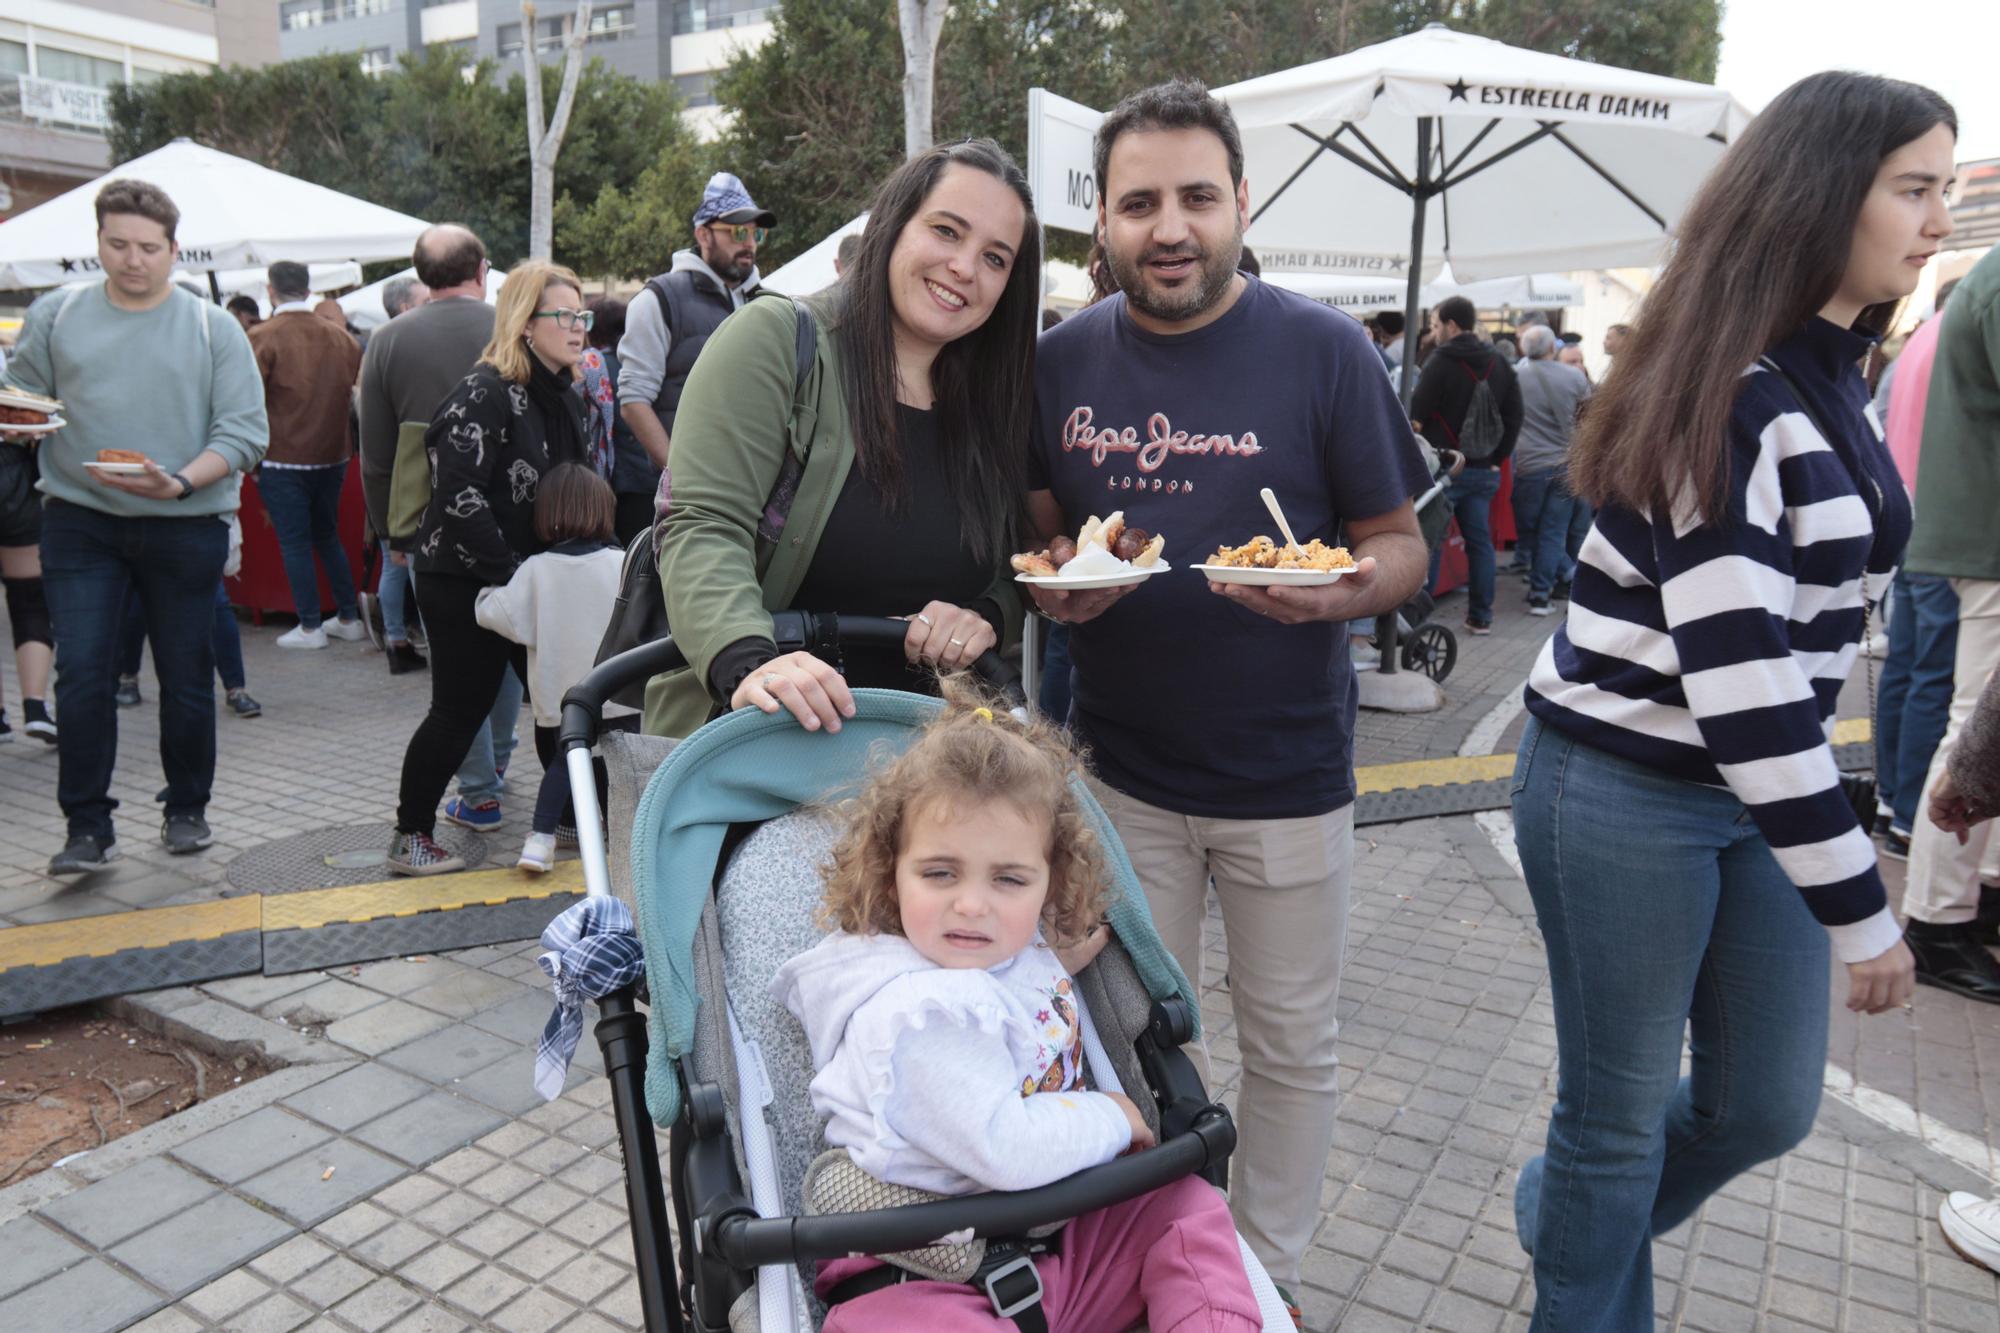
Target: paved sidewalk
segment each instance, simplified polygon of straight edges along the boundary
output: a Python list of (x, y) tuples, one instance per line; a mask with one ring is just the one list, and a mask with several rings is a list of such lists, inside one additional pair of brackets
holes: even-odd
[[(589, 1039), (564, 1097), (543, 1106), (530, 1089), (533, 1044), (550, 1004), (529, 943), (280, 978), (243, 978), (136, 999), (160, 1019), (279, 1054), (291, 1067), (0, 1193), (0, 1329), (418, 1329), (581, 1330), (636, 1327), (638, 1311), (614, 1130)], [(1543, 959), (1521, 884), (1476, 820), (1458, 816), (1361, 830), (1350, 957), (1342, 1005), (1345, 1108), (1303, 1296), (1314, 1329), (1524, 1329), (1532, 1295), (1510, 1217), (1513, 1172), (1538, 1148), (1553, 1087), (1554, 1048)], [(1871, 1090), (1876, 1119), (1830, 1097), (1814, 1138), (1779, 1164), (1741, 1180), (1655, 1249), (1662, 1328), (2000, 1331), (2000, 1285), (1944, 1248), (1932, 1218), (1942, 1189), (1982, 1183), (1942, 1150), (1991, 1140), (2000, 1012), (1926, 989), (1911, 1015), (1856, 1021), (1837, 1010), (1832, 1065)], [(53, 891), (38, 870), (53, 845), (52, 757), (20, 743), (0, 752), (0, 916), (64, 907), (114, 911), (121, 891), (151, 904), (223, 893), (230, 855), (306, 827), (387, 820), (402, 744), (428, 697), (423, 676), (388, 678), (377, 655), (344, 645), (315, 656), (278, 653), (270, 630), (244, 628), (253, 689), (269, 711), (255, 722), (224, 719), (215, 821), (222, 843), (207, 856), (169, 861), (144, 851), (158, 769), (149, 710), (129, 713), (119, 771), (124, 846), (135, 854), (111, 887)], [(1554, 621), (1520, 616), (1503, 590), (1495, 635), (1463, 641), (1446, 711), (1423, 718), (1363, 716), (1362, 763), (1447, 755), (1517, 683)], [(1233, 1098), (1238, 1058), (1223, 992), (1205, 995), (1220, 1091)], [(1220, 932), (1211, 920), (1212, 979), (1224, 973)], [(489, 845), (511, 859), (516, 821)], [(1438, 619), (1462, 622), (1462, 599), (1448, 599)]]

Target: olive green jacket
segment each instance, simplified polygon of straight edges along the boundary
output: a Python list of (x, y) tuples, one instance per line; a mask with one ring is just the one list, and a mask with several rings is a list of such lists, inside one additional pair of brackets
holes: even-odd
[(2000, 580), (2000, 540), (1995, 537), (1996, 516), (2000, 516), (2000, 248), (1989, 252), (1955, 287), (1938, 340), (1924, 415), (1913, 534), (1903, 563), (1910, 572), (1982, 580)]
[[(855, 441), (841, 391), (840, 352), (821, 301), (811, 302), (819, 324), (815, 364), (795, 397), (797, 308), (793, 302), (766, 298), (747, 303), (712, 335), (686, 385), (670, 444), (671, 507), (659, 541), (659, 568), (673, 637), (685, 652), (690, 667), (653, 678), (646, 691), (643, 728), (647, 734), (686, 737), (716, 711), (706, 686), (715, 655), (742, 638), (773, 638), (772, 612), (791, 608), (855, 458)], [(788, 449), (805, 464), (787, 522), (775, 544), (758, 538), (758, 527)], [(1009, 642), (1018, 634), (1022, 608), (1005, 563), (984, 595), (1001, 607)]]

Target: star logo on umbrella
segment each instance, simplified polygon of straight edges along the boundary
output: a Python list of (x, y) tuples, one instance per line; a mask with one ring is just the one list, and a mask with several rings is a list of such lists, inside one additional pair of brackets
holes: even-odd
[(1461, 76), (1455, 83), (1447, 86), (1450, 95), (1450, 100), (1467, 100), (1468, 84)]
[(75, 262), (69, 259), (61, 259), (60, 264), (61, 268), (64, 273), (73, 273), (76, 269)]

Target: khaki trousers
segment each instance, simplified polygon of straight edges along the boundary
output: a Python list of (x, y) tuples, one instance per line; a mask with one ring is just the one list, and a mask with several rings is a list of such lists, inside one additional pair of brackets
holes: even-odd
[(1336, 1006), (1345, 946), (1353, 850), (1353, 806), (1302, 819), (1236, 820), (1182, 816), (1094, 784), (1143, 886), (1159, 934), (1195, 987), (1202, 987), (1202, 931), (1211, 877), (1220, 902), (1227, 944), (1229, 990), (1243, 1074), (1235, 1113), (1240, 1142), (1231, 1162), (1231, 1205), (1237, 1227), (1274, 1281), (1296, 1291), (1304, 1253), (1318, 1223), (1325, 1166), (1332, 1146), (1337, 1107)]
[(1908, 917), (1937, 925), (1973, 921), (1978, 907), (1982, 867), (1992, 875), (2000, 841), (1994, 834), (1994, 820), (1973, 826), (1964, 845), (1935, 826), (1927, 816), (1932, 789), (1944, 773), (1950, 752), (1974, 710), (1978, 697), (2000, 662), (2000, 581), (1953, 578), (1952, 584), (1960, 599), (1960, 623), (1954, 669), (1954, 687), (1946, 731), (1929, 768), (1913, 829), (1904, 907)]

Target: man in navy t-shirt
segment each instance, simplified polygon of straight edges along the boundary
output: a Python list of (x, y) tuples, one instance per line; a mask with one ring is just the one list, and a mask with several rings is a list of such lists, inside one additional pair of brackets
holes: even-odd
[[(1427, 559), (1409, 498), (1428, 482), (1409, 427), (1365, 330), (1351, 317), (1236, 272), (1249, 202), (1234, 119), (1198, 84), (1175, 82), (1131, 96), (1103, 120), (1096, 142), (1100, 229), (1120, 292), (1066, 320), (1039, 341), (1031, 514), (1045, 536), (1122, 508), (1129, 522), (1165, 536), (1170, 571), (1131, 589), (1065, 594), (1034, 590), (1041, 611), (1072, 626), (1073, 726), (1089, 748), (1105, 803), (1138, 872), (1164, 940), (1198, 986), (1207, 883), (1214, 878), (1229, 939), (1231, 995), (1244, 1071), (1237, 1116), (1242, 1132), (1231, 1197), (1240, 1229), (1278, 1284), (1293, 1290), (1314, 1227), (1335, 1118), (1335, 1013), (1352, 855), (1354, 681), (1341, 624), (1398, 607), (1421, 581)], [(1300, 540), (1345, 541), (1360, 567), (1325, 588), (1214, 586), (1186, 567), (1262, 533), (1279, 539), (1258, 492), (1270, 486)]]

